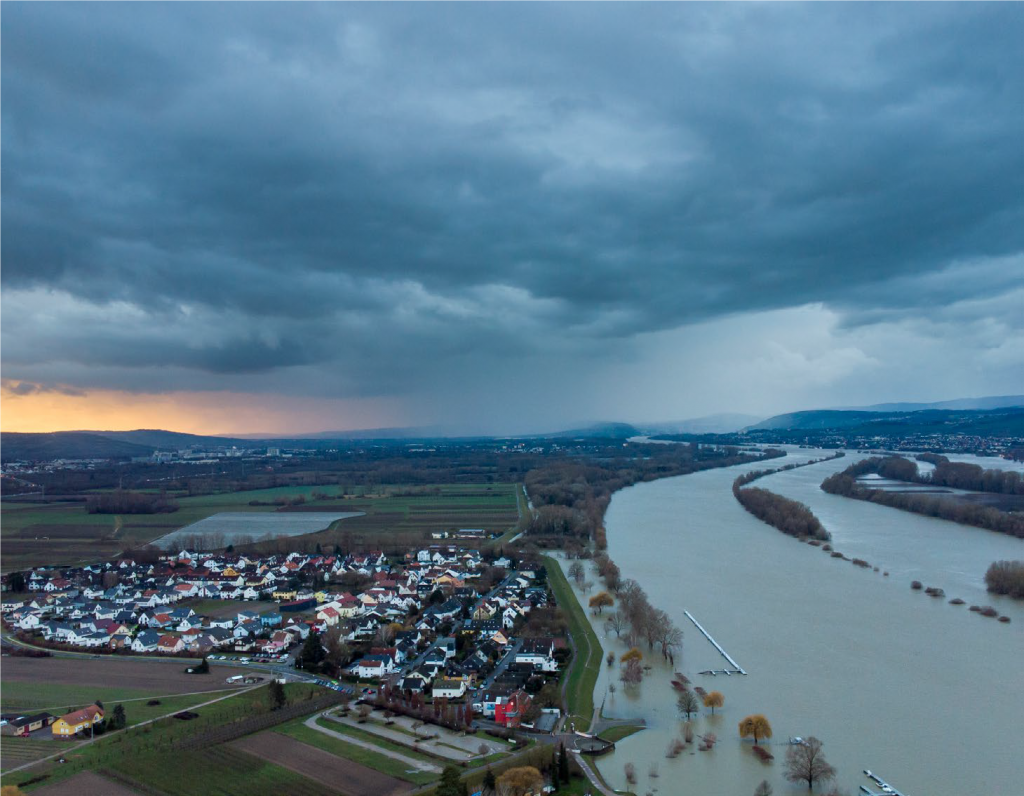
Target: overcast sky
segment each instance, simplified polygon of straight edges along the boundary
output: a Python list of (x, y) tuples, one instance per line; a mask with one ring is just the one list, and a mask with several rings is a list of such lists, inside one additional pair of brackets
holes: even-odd
[(816, 407), (1024, 392), (1024, 4), (121, 4), (4, 2), (2, 25), (2, 356), (4, 430), (155, 426), (207, 432), (287, 432), (439, 423), (454, 431), (522, 432), (599, 419), (644, 422), (734, 411), (759, 415)]

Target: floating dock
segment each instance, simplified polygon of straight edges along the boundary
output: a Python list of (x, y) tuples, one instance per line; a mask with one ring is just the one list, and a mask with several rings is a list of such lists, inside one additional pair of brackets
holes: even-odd
[(905, 796), (907, 795), (897, 789), (869, 770), (866, 769), (862, 772), (881, 790), (875, 791), (863, 785), (860, 786), (860, 791), (868, 796)]
[[(684, 609), (684, 613), (697, 628), (734, 668), (735, 672), (742, 675), (746, 675), (748, 673), (734, 661), (728, 654), (688, 611)], [(733, 672), (727, 670), (708, 670), (708, 673), (713, 674), (721, 673), (729, 675)]]

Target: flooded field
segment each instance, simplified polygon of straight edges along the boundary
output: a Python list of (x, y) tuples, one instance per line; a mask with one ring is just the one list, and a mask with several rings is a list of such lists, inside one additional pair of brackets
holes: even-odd
[(244, 540), (258, 541), (262, 539), (301, 535), (326, 529), (334, 521), (363, 516), (364, 512), (327, 512), (305, 511), (301, 512), (262, 513), (248, 512), (221, 512), (181, 528), (156, 540), (154, 544), (164, 548), (172, 548), (183, 541), (202, 536), (210, 538), (214, 537), (229, 544)]

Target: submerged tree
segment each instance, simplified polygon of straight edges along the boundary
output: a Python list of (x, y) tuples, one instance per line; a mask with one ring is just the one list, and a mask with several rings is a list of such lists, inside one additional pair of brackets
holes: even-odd
[(768, 738), (772, 737), (772, 729), (770, 723), (764, 715), (760, 714), (755, 714), (745, 717), (739, 724), (739, 733), (742, 738), (753, 737), (755, 744), (759, 742), (760, 738)]
[(823, 743), (815, 737), (810, 736), (801, 744), (791, 745), (787, 751), (785, 769), (785, 777), (792, 782), (807, 782), (809, 791), (817, 781), (829, 781), (835, 778), (836, 772), (835, 768), (828, 763), (822, 750)]
[(598, 614), (602, 613), (604, 607), (609, 607), (613, 605), (614, 601), (611, 595), (606, 591), (600, 592), (589, 600), (589, 607), (596, 610)]
[(705, 707), (710, 707), (713, 715), (716, 707), (722, 707), (724, 704), (724, 696), (718, 691), (709, 692), (704, 698), (703, 701)]
[(691, 715), (699, 710), (699, 702), (695, 694), (687, 688), (678, 695), (677, 704), (680, 711), (685, 714), (688, 721)]
[(615, 631), (617, 637), (621, 636), (621, 632), (628, 627), (628, 619), (621, 611), (617, 611), (608, 617), (606, 621), (610, 628)]

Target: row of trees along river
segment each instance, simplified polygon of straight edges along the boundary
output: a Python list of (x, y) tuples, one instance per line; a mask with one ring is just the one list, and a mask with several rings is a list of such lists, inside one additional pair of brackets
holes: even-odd
[(941, 456), (923, 460), (936, 464), (931, 474), (920, 475), (916, 463), (900, 456), (866, 458), (852, 464), (841, 472), (831, 475), (822, 482), (821, 489), (831, 494), (872, 502), (891, 507), (1012, 535), (1024, 540), (1024, 515), (971, 501), (953, 494), (944, 495), (876, 489), (856, 480), (869, 473), (897, 481), (1004, 495), (1024, 495), (1024, 480), (1018, 472), (984, 469), (977, 465), (950, 462)]
[[(602, 667), (594, 696), (606, 716), (646, 719), (648, 729), (624, 740), (597, 764), (612, 787), (648, 793), (670, 782), (693, 792), (751, 794), (766, 779), (778, 794), (807, 792), (784, 778), (785, 741), (793, 735), (820, 737), (841, 789), (856, 792), (863, 768), (873, 769), (907, 793), (1017, 793), (1024, 778), (1024, 758), (1005, 753), (1017, 731), (1020, 704), (1024, 704), (1024, 608), (1011, 599), (987, 596), (982, 577), (991, 561), (1022, 559), (1021, 540), (822, 492), (820, 482), (860, 455), (847, 451), (847, 457), (764, 476), (758, 486), (809, 508), (847, 553), (883, 564), (892, 577), (842, 564), (771, 529), (742, 508), (731, 493), (735, 477), (764, 466), (753, 463), (638, 484), (616, 493), (607, 511), (607, 556), (587, 565), (606, 568), (614, 560), (613, 581), (641, 583), (648, 602), (687, 634), (673, 664), (641, 645), (647, 670), (639, 684), (622, 683), (619, 665)], [(690, 718), (690, 733), (718, 737), (712, 753), (667, 754), (687, 732), (672, 683), (678, 670), (696, 685), (723, 693), (725, 706)], [(1004, 626), (910, 590), (912, 578), (940, 586), (973, 602), (992, 600), (1014, 623)], [(774, 737), (761, 743), (777, 760), (762, 763), (736, 728), (750, 714), (768, 717)], [(698, 672), (731, 667), (685, 617), (688, 609), (749, 675), (711, 678)], [(630, 640), (609, 627), (607, 610), (590, 618), (605, 650), (618, 660), (628, 653)], [(831, 452), (787, 448), (790, 462), (826, 457)], [(636, 784), (626, 782), (625, 763), (632, 763)]]

